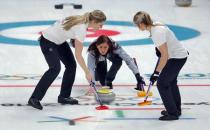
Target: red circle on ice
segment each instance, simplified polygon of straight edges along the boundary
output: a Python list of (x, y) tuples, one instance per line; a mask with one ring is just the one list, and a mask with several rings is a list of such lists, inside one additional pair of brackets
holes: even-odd
[(86, 35), (88, 37), (97, 37), (101, 35), (102, 35), (112, 36), (117, 35), (121, 33), (117, 31), (109, 30), (104, 29), (98, 30), (94, 32), (93, 29), (88, 29), (88, 33), (91, 33)]
[[(112, 36), (120, 34), (120, 32), (111, 30), (106, 30), (106, 29), (94, 31), (93, 29), (89, 29), (87, 30), (89, 34), (86, 35), (86, 37), (97, 37), (101, 35)], [(42, 35), (42, 32), (38, 32), (39, 35)]]

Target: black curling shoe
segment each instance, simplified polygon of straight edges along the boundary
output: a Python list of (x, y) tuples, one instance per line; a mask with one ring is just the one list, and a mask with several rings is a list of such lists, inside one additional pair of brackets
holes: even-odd
[(176, 116), (170, 115), (163, 115), (165, 116), (161, 116), (159, 119), (159, 120), (164, 121), (171, 121), (180, 119)]
[(78, 104), (78, 100), (75, 99), (71, 97), (66, 98), (62, 97), (58, 97), (58, 103), (65, 104), (72, 104), (70, 105)]
[[(165, 116), (169, 114), (168, 113), (166, 110), (162, 110), (161, 113), (161, 115)], [(178, 116), (181, 116), (181, 112), (179, 110), (178, 112)]]
[(39, 100), (35, 98), (30, 98), (28, 102), (28, 106), (29, 105), (37, 109), (42, 110), (43, 108)]
[(113, 89), (113, 87), (112, 82), (106, 82), (106, 86), (110, 87), (109, 88), (109, 89)]

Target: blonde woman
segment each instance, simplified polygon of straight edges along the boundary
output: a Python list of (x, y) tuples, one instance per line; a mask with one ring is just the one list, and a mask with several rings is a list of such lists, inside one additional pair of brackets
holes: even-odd
[(91, 28), (95, 30), (100, 29), (106, 20), (106, 16), (102, 11), (98, 10), (94, 10), (94, 11), (83, 14), (85, 15), (80, 15), (70, 16), (62, 20), (56, 22), (51, 26), (42, 32), (42, 34), (39, 40), (40, 44), (41, 50), (45, 58), (49, 68), (44, 74), (37, 85), (28, 102), (29, 105), (37, 109), (43, 110), (43, 108), (40, 102), (44, 96), (47, 90), (52, 83), (59, 74), (61, 68), (60, 61), (65, 65), (65, 70), (62, 81), (60, 93), (58, 97), (58, 103), (65, 104), (78, 104), (77, 100), (70, 97), (73, 84), (75, 79), (76, 69), (76, 62), (73, 54), (70, 47), (66, 41), (66, 40), (70, 39), (74, 39), (75, 55), (77, 61), (83, 70), (89, 83), (92, 79), (90, 71), (89, 71), (82, 55), (83, 45), (84, 40), (87, 32), (87, 28)]
[(156, 47), (156, 53), (159, 58), (159, 63), (158, 61), (157, 66), (154, 71), (150, 78), (150, 82), (154, 84), (157, 80), (157, 87), (161, 97), (166, 110), (160, 111), (163, 116), (158, 119), (160, 120), (165, 120), (163, 121), (174, 120), (178, 120), (180, 115), (181, 115), (181, 98), (178, 86), (177, 85), (177, 78), (179, 73), (181, 69), (184, 65), (186, 61), (188, 56), (188, 52), (183, 46), (177, 39), (173, 32), (165, 25), (161, 23), (155, 22), (153, 22), (149, 14), (145, 12), (141, 11), (136, 13), (133, 19), (133, 21), (139, 29), (143, 31), (146, 30), (150, 32), (150, 36), (154, 43)]

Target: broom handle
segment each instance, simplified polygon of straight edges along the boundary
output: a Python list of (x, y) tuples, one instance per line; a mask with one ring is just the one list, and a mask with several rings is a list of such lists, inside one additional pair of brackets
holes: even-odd
[(147, 101), (148, 96), (149, 98), (149, 93), (152, 86), (152, 82), (150, 82), (148, 89), (146, 93), (146, 96), (144, 101)]
[[(147, 101), (148, 96), (149, 98), (149, 93), (152, 86), (152, 82), (150, 82), (146, 95), (145, 100), (143, 101)], [(155, 67), (155, 71), (159, 63), (160, 59), (159, 57), (158, 59)]]
[(96, 98), (100, 104), (102, 107), (103, 105), (103, 104), (99, 96), (98, 95), (96, 87), (94, 82), (91, 81), (91, 85), (94, 89), (94, 91)]

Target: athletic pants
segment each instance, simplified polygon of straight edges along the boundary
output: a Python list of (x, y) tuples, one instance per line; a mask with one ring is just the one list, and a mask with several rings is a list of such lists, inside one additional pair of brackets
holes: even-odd
[(170, 115), (178, 116), (178, 112), (181, 112), (181, 98), (179, 89), (177, 85), (177, 78), (179, 73), (181, 69), (185, 63), (187, 59), (188, 58), (184, 58), (182, 59), (169, 59), (166, 64), (159, 76), (157, 83), (157, 87), (164, 105), (167, 111)]
[(115, 79), (116, 75), (122, 64), (122, 59), (117, 55), (113, 55), (108, 59), (112, 62), (112, 66), (111, 64), (109, 71), (107, 73), (107, 60), (99, 62), (98, 64), (97, 62), (95, 74), (96, 76), (96, 80), (97, 78), (100, 82), (102, 86), (106, 85), (106, 82), (111, 82)]
[(59, 97), (63, 97), (65, 98), (70, 96), (71, 94), (72, 87), (75, 79), (76, 69), (76, 62), (73, 54), (67, 42), (64, 42), (64, 43), (60, 45), (56, 45), (56, 44), (46, 39), (42, 36), (41, 36), (39, 42), (40, 40), (40, 44), (41, 50), (49, 67), (49, 68), (44, 74), (41, 78), (36, 87), (31, 97), (40, 100), (43, 98), (47, 90), (54, 80), (55, 80), (59, 73), (61, 69), (61, 67), (60, 60), (65, 66), (65, 70), (63, 76), (60, 93)]

